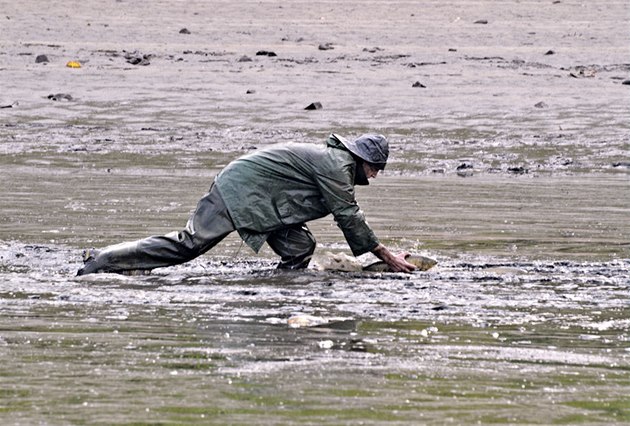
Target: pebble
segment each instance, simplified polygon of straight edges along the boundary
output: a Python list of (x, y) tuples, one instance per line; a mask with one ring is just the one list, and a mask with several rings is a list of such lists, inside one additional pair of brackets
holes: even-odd
[(261, 50), (256, 52), (256, 56), (261, 56), (276, 57), (277, 55), (275, 52), (271, 51), (270, 51)]
[(126, 62), (135, 65), (147, 66), (150, 65), (150, 60), (153, 55), (147, 54), (141, 54), (134, 52), (125, 52), (125, 56)]
[(473, 23), (475, 24), (488, 24), (488, 21), (485, 19), (480, 19), (482, 20), (478, 20)]
[(525, 168), (521, 166), (516, 166), (518, 167), (509, 167), (507, 170), (509, 173), (516, 174), (520, 175), (525, 174), (529, 172), (528, 169)]
[(458, 166), (456, 170), (456, 174), (460, 177), (471, 177), (474, 175), (473, 168), (472, 164), (467, 163), (463, 163)]
[(322, 349), (329, 349), (333, 348), (334, 344), (335, 343), (331, 340), (324, 340), (319, 342), (318, 341), (318, 346)]
[(630, 85), (630, 79), (627, 79), (623, 81), (622, 84), (625, 85)]
[(322, 104), (319, 102), (314, 102), (303, 108), (306, 110), (318, 110), (323, 108)]
[(546, 55), (554, 55), (555, 53), (556, 52), (552, 50), (548, 50), (545, 54)]
[(536, 103), (534, 106), (534, 107), (539, 108), (546, 108), (549, 106), (546, 103), (541, 101), (541, 102)]
[(179, 34), (191, 34), (191, 32), (186, 28), (182, 28), (179, 32)]
[(325, 51), (326, 50), (333, 50), (334, 48), (335, 47), (331, 44), (333, 43), (321, 43), (323, 44), (319, 44), (318, 49), (321, 50)]
[(56, 94), (48, 94), (47, 98), (54, 101), (61, 101), (65, 100), (68, 101), (72, 101), (73, 97), (69, 94), (62, 93), (58, 93)]
[(238, 60), (238, 62), (252, 62), (253, 60), (249, 57), (245, 55), (242, 55)]
[(413, 83), (412, 87), (415, 88), (426, 88), (426, 86), (420, 82), (419, 81), (415, 81), (417, 82)]
[(38, 63), (48, 63), (49, 61), (47, 55), (42, 54), (37, 56), (35, 62)]

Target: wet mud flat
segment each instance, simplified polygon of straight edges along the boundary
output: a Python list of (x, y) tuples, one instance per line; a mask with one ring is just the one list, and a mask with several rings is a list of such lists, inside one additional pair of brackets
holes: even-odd
[[(434, 256), (439, 262), (432, 270), (416, 274), (344, 273), (309, 270), (303, 273), (277, 273), (273, 254), (265, 249), (258, 257), (246, 249), (235, 236), (190, 264), (155, 270), (150, 276), (95, 275), (77, 278), (81, 248), (163, 232), (182, 226), (197, 197), (177, 198), (183, 187), (204, 189), (193, 172), (168, 174), (157, 161), (139, 176), (136, 166), (120, 167), (114, 173), (77, 165), (57, 166), (60, 174), (37, 186), (38, 173), (26, 166), (10, 167), (19, 182), (0, 193), (2, 200), (17, 200), (14, 209), (25, 213), (2, 227), (0, 250), (0, 374), (5, 384), (0, 415), (10, 423), (99, 423), (322, 424), (442, 423), (621, 424), (630, 421), (627, 396), (630, 391), (630, 266), (628, 255), (627, 200), (612, 196), (627, 189), (627, 182), (615, 175), (577, 177), (382, 177), (358, 195), (374, 228), (389, 245)], [(317, 257), (327, 252), (347, 252), (340, 232), (328, 218), (310, 225), (318, 241)], [(297, 314), (319, 318), (321, 326), (292, 328), (288, 321)], [(113, 185), (101, 188), (103, 175)]]
[[(275, 2), (153, 2), (150, 9), (140, 2), (56, 2), (43, 9), (38, 1), (6, 3), (0, 33), (0, 381), (0, 421), (4, 424), (465, 424), (625, 424), (630, 422), (630, 223), (630, 121), (630, 65), (628, 61), (630, 6), (627, 2), (512, 1), (498, 2)], [(370, 187), (358, 189), (358, 199), (376, 233), (388, 246), (434, 256), (439, 266), (414, 275), (337, 273), (310, 270), (300, 274), (276, 273), (273, 253), (252, 254), (234, 234), (210, 253), (186, 265), (157, 270), (148, 276), (99, 275), (77, 278), (81, 250), (179, 229), (218, 171), (236, 156), (276, 142), (321, 143), (330, 131), (350, 136), (377, 131), (388, 135), (392, 144), (391, 165)], [(340, 232), (329, 217), (310, 225), (318, 241), (318, 252), (348, 252)], [(292, 328), (287, 320), (296, 314), (319, 318), (319, 326)], [(322, 102), (322, 110), (303, 110), (311, 102)], [(68, 61), (78, 61), (82, 68), (67, 68)]]
[[(418, 274), (367, 274), (308, 271), (304, 273), (278, 273), (270, 260), (199, 259), (187, 265), (155, 271), (151, 276), (129, 277), (107, 274), (73, 278), (57, 266), (76, 251), (63, 247), (2, 245), (0, 252), (3, 260), (17, 251), (24, 255), (2, 268), (0, 371), (4, 382), (1, 414), (6, 421), (18, 423), (194, 423), (239, 424), (254, 421), (261, 424), (418, 423), (558, 423), (621, 424), (629, 421), (630, 360), (629, 261), (590, 262), (528, 261), (472, 256), (441, 260), (439, 267)], [(290, 328), (287, 320), (298, 313), (331, 320), (315, 327)]]

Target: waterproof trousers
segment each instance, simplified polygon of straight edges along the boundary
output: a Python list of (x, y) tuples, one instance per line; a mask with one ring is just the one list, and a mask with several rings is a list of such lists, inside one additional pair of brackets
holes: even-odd
[[(198, 203), (184, 230), (167, 234), (163, 236), (154, 236), (132, 242), (121, 243), (91, 252), (86, 257), (84, 267), (78, 271), (78, 275), (100, 272), (118, 272), (146, 270), (180, 264), (191, 260), (206, 252), (216, 245), (235, 229), (226, 206), (217, 188), (213, 185), (208, 192)], [(282, 269), (300, 269), (308, 266), (316, 245), (315, 239), (305, 224), (300, 224), (274, 231), (269, 234), (267, 242), (274, 252), (282, 257), (278, 267)]]

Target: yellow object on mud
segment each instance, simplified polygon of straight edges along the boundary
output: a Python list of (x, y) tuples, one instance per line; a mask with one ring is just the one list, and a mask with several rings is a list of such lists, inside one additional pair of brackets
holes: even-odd
[(72, 68), (81, 68), (81, 64), (77, 61), (69, 61), (66, 65), (67, 67)]

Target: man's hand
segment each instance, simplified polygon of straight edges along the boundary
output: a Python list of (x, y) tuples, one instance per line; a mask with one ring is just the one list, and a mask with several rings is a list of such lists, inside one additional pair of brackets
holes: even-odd
[(409, 273), (417, 269), (413, 264), (406, 261), (405, 259), (410, 256), (410, 253), (404, 252), (400, 253), (397, 255), (392, 254), (386, 247), (380, 244), (371, 252), (375, 255), (380, 259), (384, 261), (394, 272), (402, 272)]

